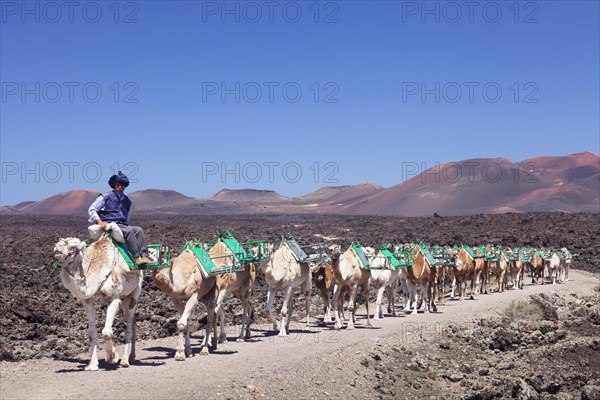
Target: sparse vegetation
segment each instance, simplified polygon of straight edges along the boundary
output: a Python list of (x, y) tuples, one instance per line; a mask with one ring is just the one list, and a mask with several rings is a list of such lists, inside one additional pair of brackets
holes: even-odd
[(521, 300), (519, 301), (513, 300), (509, 305), (503, 312), (503, 315), (509, 319), (513, 322), (525, 320), (534, 321), (541, 320), (544, 315), (542, 308), (538, 305), (525, 300)]

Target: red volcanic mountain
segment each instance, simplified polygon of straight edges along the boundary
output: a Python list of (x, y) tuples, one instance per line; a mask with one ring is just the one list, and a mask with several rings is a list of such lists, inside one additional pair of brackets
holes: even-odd
[(18, 210), (25, 213), (46, 214), (76, 214), (87, 215), (87, 210), (100, 193), (95, 191), (83, 190), (75, 190), (54, 195), (18, 208)]
[(279, 194), (276, 191), (266, 190), (244, 189), (238, 190), (224, 189), (202, 200), (225, 202), (245, 202), (268, 203), (275, 203), (287, 200), (288, 198)]
[[(144, 190), (129, 194), (137, 211), (165, 212), (182, 214), (307, 213), (419, 216), (437, 213), (443, 215), (464, 215), (468, 214), (535, 211), (600, 212), (600, 155), (588, 152), (562, 156), (534, 157), (515, 163), (503, 158), (482, 158), (438, 165), (390, 188), (384, 188), (376, 184), (366, 183), (350, 186), (324, 187), (312, 193), (296, 198), (288, 198), (273, 191), (248, 189), (238, 190), (225, 189), (204, 199), (193, 199), (175, 191), (154, 189)], [(15, 213), (58, 214), (83, 214), (99, 193), (92, 191), (77, 190), (52, 196), (36, 202), (24, 203), (11, 207), (2, 207), (1, 211)]]
[(353, 214), (398, 215), (411, 216), (431, 215), (436, 212), (443, 215), (462, 215), (478, 213), (514, 212), (533, 211), (600, 211), (600, 157), (592, 153), (581, 153), (563, 157), (538, 157), (515, 163), (503, 158), (493, 159), (475, 159), (443, 164), (428, 170), (406, 181), (345, 207), (337, 212)]
[(565, 156), (545, 156), (529, 158), (519, 163), (522, 167), (534, 170), (536, 174), (548, 179), (561, 180), (582, 180), (596, 175), (600, 173), (600, 164), (598, 155), (590, 152), (583, 152)]
[(183, 206), (191, 204), (195, 202), (195, 200), (180, 193), (172, 190), (149, 189), (133, 192), (127, 196), (133, 201), (133, 211), (142, 211), (155, 210), (167, 207), (178, 206)]

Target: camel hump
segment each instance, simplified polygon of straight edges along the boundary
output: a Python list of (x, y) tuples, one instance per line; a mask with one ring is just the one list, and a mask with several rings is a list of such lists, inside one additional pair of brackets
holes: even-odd
[(283, 240), (291, 250), (295, 257), (299, 262), (303, 262), (307, 260), (309, 257), (306, 253), (300, 246), (294, 238), (290, 236), (286, 237), (284, 237)]

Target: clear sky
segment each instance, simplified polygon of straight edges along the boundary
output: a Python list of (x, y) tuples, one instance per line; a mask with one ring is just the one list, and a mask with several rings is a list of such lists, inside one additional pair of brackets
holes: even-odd
[(118, 167), (136, 181), (128, 191), (152, 188), (172, 189), (194, 197), (205, 197), (223, 188), (271, 189), (287, 196), (298, 196), (325, 186), (372, 182), (388, 187), (405, 180), (409, 169), (477, 157), (504, 157), (516, 162), (536, 155), (563, 155), (584, 151), (599, 152), (600, 131), (599, 120), (599, 1), (412, 2), (408, 1), (289, 1), (223, 2), (219, 1), (43, 2), (1, 1), (0, 58), (1, 206), (77, 189), (107, 190), (107, 179)]

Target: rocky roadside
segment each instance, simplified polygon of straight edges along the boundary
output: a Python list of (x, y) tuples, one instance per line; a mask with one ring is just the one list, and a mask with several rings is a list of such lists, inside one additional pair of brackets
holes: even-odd
[(360, 362), (364, 369), (364, 377), (379, 398), (456, 398), (479, 400), (508, 398), (527, 399), (567, 399), (600, 400), (600, 293), (588, 298), (575, 295), (541, 294), (530, 296), (530, 301), (514, 302), (498, 316), (488, 317), (466, 324), (450, 324), (438, 335), (422, 336), (420, 346), (406, 346), (402, 340), (391, 340), (386, 343), (372, 346)]

